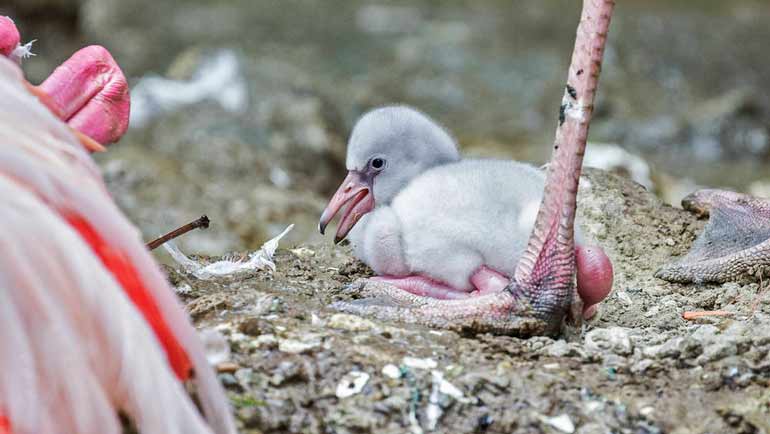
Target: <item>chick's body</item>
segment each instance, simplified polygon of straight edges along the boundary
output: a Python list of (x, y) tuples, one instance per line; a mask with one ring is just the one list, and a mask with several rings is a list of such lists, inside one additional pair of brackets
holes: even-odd
[(413, 179), (400, 190), (389, 204), (379, 206), (372, 212), (364, 216), (350, 233), (349, 238), (354, 247), (355, 255), (380, 275), (403, 276), (418, 274), (446, 284), (456, 289), (467, 291), (473, 290), (470, 276), (483, 265), (511, 277), (521, 254), (526, 246), (541, 201), (545, 179), (544, 172), (529, 165), (513, 161), (468, 159), (432, 167)]

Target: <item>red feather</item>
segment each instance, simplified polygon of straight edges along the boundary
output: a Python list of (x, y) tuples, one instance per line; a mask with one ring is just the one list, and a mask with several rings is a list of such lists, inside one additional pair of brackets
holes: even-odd
[(10, 427), (10, 424), (7, 418), (1, 415), (0, 416), (0, 434), (12, 434)]
[(189, 379), (192, 373), (192, 364), (184, 349), (177, 340), (166, 323), (155, 300), (139, 278), (135, 269), (125, 254), (106, 243), (86, 220), (80, 216), (73, 214), (69, 214), (64, 217), (68, 222), (83, 238), (90, 246), (106, 267), (110, 271), (132, 301), (141, 312), (153, 329), (155, 334), (165, 350), (170, 364), (177, 376), (183, 381)]

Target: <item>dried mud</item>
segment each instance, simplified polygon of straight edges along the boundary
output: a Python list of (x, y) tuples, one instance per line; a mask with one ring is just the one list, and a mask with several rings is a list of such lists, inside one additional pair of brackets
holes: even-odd
[[(758, 295), (759, 284), (689, 285), (668, 284), (651, 276), (660, 265), (685, 252), (704, 223), (686, 212), (663, 204), (634, 182), (596, 170), (588, 170), (580, 184), (579, 215), (585, 234), (603, 246), (615, 264), (616, 277), (613, 294), (603, 303), (600, 317), (561, 338), (538, 337), (525, 340), (504, 336), (482, 335), (473, 337), (342, 314), (326, 307), (331, 301), (352, 297), (345, 285), (371, 272), (350, 255), (348, 248), (320, 244), (280, 247), (276, 257), (277, 269), (203, 282), (166, 266), (198, 328), (219, 328), (231, 343), (231, 363), (220, 365), (220, 378), (226, 386), (244, 433), (382, 433), (427, 432), (432, 420), (435, 432), (450, 433), (605, 433), (749, 433), (770, 431), (770, 392), (767, 387), (770, 370), (770, 305)], [(431, 398), (433, 369), (462, 392), (463, 400), (440, 393)], [(686, 321), (680, 317), (685, 310), (725, 309), (735, 315)], [(370, 375), (364, 386), (344, 383), (355, 370)], [(421, 358), (428, 367), (404, 361), (404, 357)]]

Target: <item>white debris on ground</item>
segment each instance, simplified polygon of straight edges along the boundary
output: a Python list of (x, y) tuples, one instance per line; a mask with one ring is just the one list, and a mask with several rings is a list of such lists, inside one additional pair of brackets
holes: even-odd
[(131, 128), (142, 128), (161, 114), (175, 111), (183, 107), (209, 100), (217, 102), (223, 109), (233, 113), (239, 113), (246, 110), (248, 103), (248, 86), (236, 53), (230, 49), (221, 49), (206, 57), (200, 64), (190, 80), (175, 80), (153, 75), (144, 76), (131, 90), (131, 111), (129, 124)]
[(568, 414), (562, 414), (554, 417), (549, 417), (541, 415), (538, 416), (539, 420), (543, 423), (552, 427), (561, 432), (565, 433), (570, 434), (575, 432), (575, 426)]
[(337, 387), (336, 392), (336, 396), (339, 398), (346, 398), (352, 396), (361, 392), (368, 381), (370, 377), (368, 373), (357, 371), (351, 371), (342, 378)]
[(462, 403), (474, 403), (474, 399), (465, 397), (463, 393), (455, 386), (446, 380), (440, 371), (434, 370), (431, 372), (432, 378), (432, 386), (426, 410), (426, 426), (428, 431), (432, 431), (436, 429), (438, 421), (444, 412), (441, 406), (442, 398), (448, 396)]
[(247, 260), (222, 260), (214, 262), (205, 266), (187, 257), (175, 244), (168, 242), (163, 245), (166, 250), (178, 264), (182, 266), (187, 272), (192, 274), (199, 279), (208, 279), (213, 277), (227, 275), (247, 271), (261, 270), (267, 268), (275, 272), (275, 265), (272, 259), (278, 246), (279, 241), (290, 231), (294, 228), (293, 224), (287, 227), (282, 233), (263, 244), (260, 249), (250, 254)]

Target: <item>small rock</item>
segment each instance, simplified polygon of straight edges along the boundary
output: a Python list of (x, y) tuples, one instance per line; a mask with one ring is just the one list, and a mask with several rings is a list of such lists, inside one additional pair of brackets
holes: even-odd
[(630, 355), (633, 351), (633, 346), (628, 333), (627, 329), (620, 327), (611, 327), (609, 328), (599, 328), (592, 330), (586, 334), (584, 348), (591, 353), (598, 353), (609, 352), (621, 355)]
[(316, 341), (302, 341), (291, 339), (280, 339), (278, 345), (278, 349), (283, 352), (289, 353), (296, 354), (307, 352), (320, 346), (320, 342)]
[(264, 347), (269, 349), (273, 348), (277, 348), (278, 340), (274, 334), (265, 334), (259, 336), (255, 339), (254, 339), (253, 343), (257, 348)]
[(342, 378), (337, 387), (336, 392), (336, 396), (341, 399), (352, 396), (361, 392), (368, 381), (370, 377), (369, 374), (358, 371), (351, 371)]
[(697, 363), (702, 364), (715, 361), (745, 352), (749, 347), (751, 342), (751, 338), (747, 336), (747, 325), (742, 322), (734, 321), (730, 325), (726, 330), (721, 331), (716, 327), (712, 325), (702, 325), (693, 333), (692, 337), (703, 343), (703, 352), (696, 360)]
[(643, 359), (631, 365), (630, 371), (635, 374), (642, 374), (655, 364), (654, 360), (648, 359)]
[(401, 370), (396, 366), (392, 364), (386, 364), (382, 369), (381, 373), (387, 377), (394, 379), (397, 379), (401, 377)]
[(445, 369), (446, 374), (450, 377), (456, 377), (460, 375), (464, 369), (463, 366), (455, 364), (449, 364)]
[(234, 372), (234, 376), (238, 381), (241, 386), (245, 389), (248, 389), (253, 379), (253, 369), (249, 368), (241, 368)]
[(219, 380), (225, 387), (229, 387), (240, 386), (237, 380), (233, 374), (229, 373), (223, 373), (218, 376)]
[(549, 345), (543, 348), (543, 351), (548, 355), (554, 357), (571, 357), (575, 356), (580, 357), (586, 356), (582, 349), (578, 347), (576, 343), (568, 343), (563, 340), (558, 340)]
[(291, 361), (283, 361), (277, 366), (269, 380), (270, 384), (274, 386), (280, 386), (287, 382), (296, 380), (299, 381), (303, 381), (307, 380), (303, 376), (303, 372), (301, 368), (298, 364)]
[(634, 302), (633, 301), (628, 293), (629, 292), (623, 291), (621, 290), (616, 293), (617, 298), (624, 304), (626, 305), (630, 305)]
[(436, 361), (432, 359), (428, 358), (416, 358), (407, 356), (402, 359), (402, 364), (410, 368), (417, 369), (435, 369), (438, 365)]
[(646, 357), (654, 359), (668, 358), (691, 357), (696, 356), (702, 352), (703, 346), (701, 343), (691, 337), (674, 337), (659, 345), (646, 346), (642, 350), (642, 354)]
[(241, 322), (238, 326), (238, 330), (242, 333), (251, 336), (258, 336), (272, 333), (274, 330), (274, 328), (270, 322), (260, 318), (249, 318)]
[(292, 253), (292, 254), (301, 259), (311, 257), (315, 255), (315, 251), (309, 248), (305, 247), (299, 247), (297, 248), (288, 250)]
[(353, 331), (367, 331), (375, 328), (375, 324), (369, 320), (355, 315), (340, 313), (332, 315), (328, 322), (329, 327), (337, 329)]
[(192, 287), (187, 283), (183, 283), (178, 286), (174, 287), (174, 290), (177, 294), (182, 295), (186, 295), (191, 293), (192, 291)]

